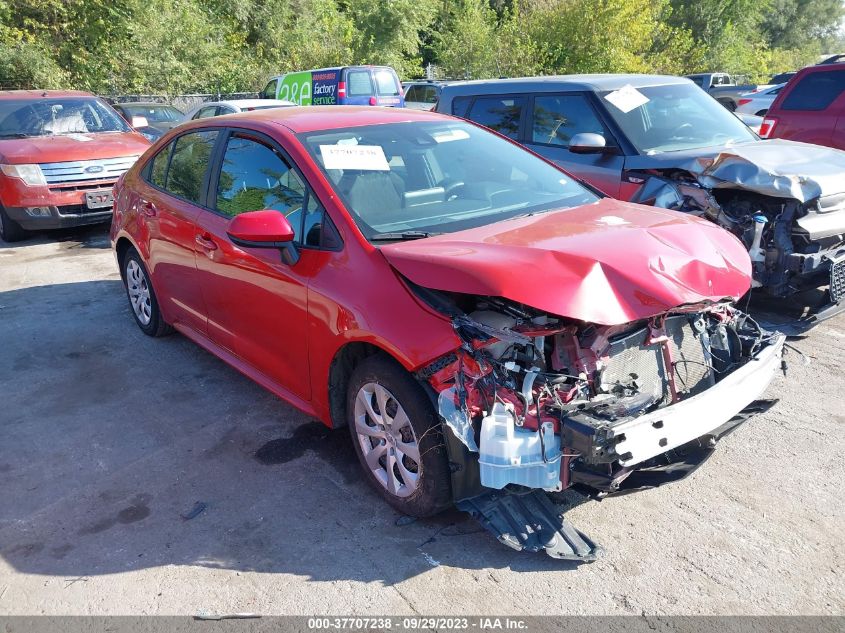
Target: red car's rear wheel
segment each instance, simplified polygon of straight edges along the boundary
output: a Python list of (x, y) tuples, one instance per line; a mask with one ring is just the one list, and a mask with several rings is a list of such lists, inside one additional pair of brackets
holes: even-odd
[(126, 254), (123, 261), (121, 271), (132, 313), (138, 326), (145, 334), (155, 337), (166, 335), (172, 332), (172, 328), (164, 321), (146, 268), (136, 250), (130, 249)]

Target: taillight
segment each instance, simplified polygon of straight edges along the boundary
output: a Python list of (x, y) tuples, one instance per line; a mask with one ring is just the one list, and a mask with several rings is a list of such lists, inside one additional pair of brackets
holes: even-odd
[(373, 106), (377, 105), (377, 101), (376, 97), (372, 96), (369, 99), (369, 105)]
[(744, 105), (751, 102), (753, 100), (750, 98), (743, 98), (738, 100), (737, 105), (740, 106)]
[(772, 117), (765, 117), (760, 127), (759, 136), (762, 138), (770, 138), (775, 128), (777, 123), (777, 119)]
[(341, 98), (345, 98), (346, 96), (346, 89), (345, 82), (339, 82), (338, 85), (338, 97)]

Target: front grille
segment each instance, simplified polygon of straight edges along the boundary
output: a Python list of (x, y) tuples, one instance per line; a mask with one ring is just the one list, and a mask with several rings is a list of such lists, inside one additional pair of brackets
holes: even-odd
[(63, 183), (70, 183), (90, 181), (115, 180), (130, 168), (135, 161), (137, 157), (123, 157), (119, 158), (100, 159), (80, 161), (74, 161), (39, 164), (48, 186)]
[(833, 302), (836, 303), (840, 302), (845, 296), (845, 259), (843, 259), (832, 263), (830, 271), (830, 295)]
[(116, 182), (116, 178), (109, 180), (100, 180), (93, 182), (80, 182), (56, 185), (49, 187), (50, 192), (83, 191), (87, 191), (103, 189), (111, 189)]
[[(601, 376), (602, 390), (613, 393), (621, 388), (634, 388), (637, 392), (654, 395), (658, 401), (667, 404), (672, 400), (661, 344), (645, 345), (649, 330), (644, 328), (611, 343), (606, 367)], [(707, 358), (701, 337), (695, 334), (686, 316), (675, 316), (666, 320), (665, 327), (674, 368), (675, 384), (678, 393), (683, 397), (695, 395), (715, 384), (715, 377)]]

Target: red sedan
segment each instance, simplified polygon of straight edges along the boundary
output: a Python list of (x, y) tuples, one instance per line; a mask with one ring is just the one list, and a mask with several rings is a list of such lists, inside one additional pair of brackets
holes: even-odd
[[(427, 516), (455, 503), (479, 517), (502, 541), (519, 549), (546, 549), (553, 557), (590, 559), (597, 548), (551, 511), (543, 493), (580, 483), (614, 493), (658, 463), (687, 462), (739, 423), (738, 415), (765, 389), (780, 361), (781, 337), (764, 332), (732, 305), (749, 288), (751, 267), (746, 249), (735, 237), (713, 224), (678, 213), (603, 198), (552, 164), (509, 140), (470, 123), (442, 115), (407, 110), (311, 107), (270, 110), (197, 121), (173, 130), (158, 141), (116, 185), (112, 241), (135, 321), (151, 337), (177, 330), (285, 400), (332, 427), (348, 426), (365, 475), (395, 508), (409, 515)], [(535, 529), (510, 531), (519, 521)]]

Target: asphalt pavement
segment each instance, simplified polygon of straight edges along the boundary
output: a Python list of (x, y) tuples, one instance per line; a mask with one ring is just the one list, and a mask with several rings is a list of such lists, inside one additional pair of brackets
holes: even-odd
[(331, 431), (279, 400), (179, 334), (156, 340), (144, 336), (133, 322), (104, 227), (45, 234), (17, 245), (0, 245), (0, 614), (196, 614), (200, 613), (321, 614), (842, 614), (845, 609), (843, 537), (845, 533), (845, 395), (845, 315), (825, 323), (790, 343), (805, 356), (792, 351), (786, 377), (778, 375), (766, 395), (781, 401), (722, 441), (714, 457), (686, 480), (657, 489), (595, 502), (573, 492), (563, 497), (570, 521), (605, 548), (605, 556), (595, 563), (580, 565), (508, 550), (458, 510), (407, 525), (363, 482), (347, 429)]

